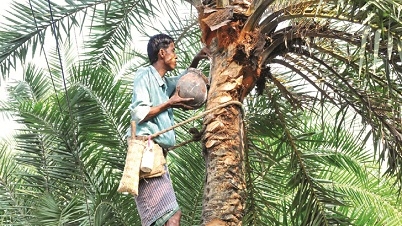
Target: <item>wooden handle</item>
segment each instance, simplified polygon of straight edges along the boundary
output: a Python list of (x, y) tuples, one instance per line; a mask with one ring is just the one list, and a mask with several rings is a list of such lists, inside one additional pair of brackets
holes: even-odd
[(136, 122), (135, 121), (131, 121), (130, 125), (131, 123), (131, 137), (133, 140), (136, 136)]

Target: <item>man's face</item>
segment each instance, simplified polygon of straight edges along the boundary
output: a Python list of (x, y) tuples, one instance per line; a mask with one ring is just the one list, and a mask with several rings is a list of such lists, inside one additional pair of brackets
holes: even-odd
[(175, 68), (177, 64), (176, 59), (177, 61), (177, 56), (175, 52), (175, 47), (174, 43), (170, 43), (169, 47), (166, 49), (161, 49), (161, 51), (163, 51), (162, 57), (164, 61), (164, 63), (166, 67), (167, 71), (171, 71), (171, 70), (175, 69)]

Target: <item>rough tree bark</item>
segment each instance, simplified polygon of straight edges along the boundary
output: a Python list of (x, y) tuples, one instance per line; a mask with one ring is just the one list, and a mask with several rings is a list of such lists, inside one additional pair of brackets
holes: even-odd
[[(231, 105), (212, 112), (204, 118), (203, 146), (206, 165), (206, 177), (203, 201), (202, 225), (241, 225), (244, 214), (246, 194), (244, 159), (245, 149), (243, 115), (241, 106)], [(206, 106), (207, 110), (229, 101), (242, 101), (254, 86), (259, 77), (261, 71), (258, 54), (259, 34), (243, 34), (242, 29), (247, 18), (246, 16), (235, 16), (232, 7), (220, 8), (210, 8), (206, 6), (198, 6), (200, 24), (202, 35), (202, 41), (208, 46), (211, 51), (210, 87)]]
[[(240, 110), (239, 106), (234, 105), (219, 109), (206, 116), (203, 123), (206, 127), (203, 138), (204, 144), (206, 167), (207, 169), (204, 194), (203, 213), (203, 220), (206, 225), (217, 225), (220, 220), (223, 226), (225, 222), (229, 222), (233, 225), (239, 225), (243, 216), (245, 193), (245, 182), (243, 161), (244, 157), (243, 128), (243, 116)], [(233, 62), (226, 66), (226, 56), (220, 56), (215, 58), (214, 62), (215, 66), (211, 72), (214, 77), (212, 81), (207, 104), (207, 109), (232, 100), (238, 100), (236, 89), (240, 67)]]

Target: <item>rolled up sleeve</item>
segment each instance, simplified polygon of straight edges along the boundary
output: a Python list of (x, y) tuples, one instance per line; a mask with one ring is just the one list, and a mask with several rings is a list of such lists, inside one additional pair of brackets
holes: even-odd
[(133, 121), (140, 122), (146, 117), (149, 112), (151, 107), (147, 105), (142, 105), (134, 106), (132, 103), (129, 108), (130, 110), (131, 118)]

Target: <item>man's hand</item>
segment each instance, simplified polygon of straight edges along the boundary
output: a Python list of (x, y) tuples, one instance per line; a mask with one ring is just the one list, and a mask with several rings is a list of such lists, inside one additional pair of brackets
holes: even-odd
[(191, 106), (186, 104), (188, 102), (194, 100), (194, 98), (183, 98), (179, 96), (179, 87), (174, 94), (169, 100), (169, 105), (173, 108), (180, 108), (186, 110), (191, 110), (195, 108)]
[(194, 57), (190, 66), (190, 67), (195, 68), (197, 68), (199, 61), (203, 59), (207, 59), (209, 58), (211, 54), (209, 49), (207, 47), (203, 47)]
[(197, 54), (194, 58), (203, 59), (207, 59), (209, 58), (211, 54), (210, 50), (206, 47), (203, 47)]

